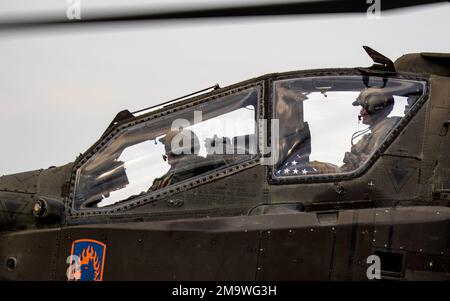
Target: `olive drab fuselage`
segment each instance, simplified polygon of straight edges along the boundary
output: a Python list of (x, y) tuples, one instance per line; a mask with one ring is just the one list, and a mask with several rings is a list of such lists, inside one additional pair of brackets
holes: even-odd
[[(367, 280), (368, 257), (375, 254), (381, 261), (381, 277), (387, 279), (424, 280), (449, 280), (450, 248), (450, 132), (450, 55), (407, 54), (395, 62), (395, 71), (381, 68), (327, 69), (270, 74), (167, 105), (142, 115), (120, 114), (95, 144), (73, 162), (63, 166), (0, 177), (0, 280), (72, 280), (76, 278), (95, 280)], [(386, 80), (389, 87), (420, 87), (421, 96), (408, 112), (400, 119), (359, 165), (338, 174), (342, 166), (307, 157), (317, 151), (317, 140), (311, 120), (300, 120), (295, 124), (285, 118), (293, 118), (282, 106), (295, 106), (325, 91), (331, 97), (347, 87), (345, 78), (371, 82), (371, 77)], [(153, 169), (136, 174), (136, 181), (130, 173), (132, 162), (121, 152), (134, 144), (148, 133), (160, 138), (165, 132), (165, 120), (209, 104), (215, 108), (203, 113), (205, 120), (239, 113), (235, 119), (268, 120), (268, 128), (256, 128), (235, 137), (246, 141), (246, 147), (222, 159), (205, 151), (201, 163), (207, 169), (198, 174), (192, 173), (179, 181), (155, 184), (156, 189), (149, 189), (154, 181), (143, 180), (142, 187), (121, 196), (117, 196)], [(295, 168), (299, 161), (290, 157), (284, 166), (262, 164), (261, 145), (266, 142), (269, 146), (278, 141), (269, 131), (274, 115), (278, 117), (281, 131), (286, 133), (280, 145), (280, 159), (296, 154), (305, 159), (303, 168)], [(347, 150), (349, 157), (364, 151), (364, 141), (376, 139), (377, 134), (370, 134)], [(283, 95), (277, 98), (277, 89), (297, 88), (304, 92), (299, 100)], [(167, 168), (150, 179), (168, 179)], [(308, 130), (299, 141), (287, 134)], [(155, 139), (149, 147), (164, 149)], [(83, 268), (77, 277), (76, 262)], [(253, 138), (258, 147), (248, 146)], [(103, 205), (108, 197), (115, 200)]]

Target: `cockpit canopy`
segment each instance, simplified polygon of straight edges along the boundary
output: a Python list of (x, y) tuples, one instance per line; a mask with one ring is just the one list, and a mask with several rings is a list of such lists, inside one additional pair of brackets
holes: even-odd
[[(251, 161), (268, 164), (269, 177), (272, 182), (290, 180), (319, 179), (323, 176), (351, 175), (357, 171), (363, 169), (390, 140), (393, 132), (407, 116), (411, 115), (419, 100), (426, 92), (426, 82), (390, 76), (385, 77), (364, 75), (360, 72), (348, 70), (342, 74), (330, 72), (304, 73), (264, 77), (186, 101), (155, 112), (136, 117), (126, 118), (126, 122), (115, 124), (106, 132), (90, 154), (86, 154), (76, 167), (76, 178), (73, 184), (73, 208), (77, 210), (102, 208), (152, 195), (159, 197), (161, 191), (166, 191), (178, 185), (187, 185), (182, 189), (188, 189), (195, 179), (231, 170), (236, 173), (235, 167)], [(268, 157), (264, 150), (266, 141), (270, 141), (272, 161), (259, 160)], [(262, 119), (272, 119), (267, 124), (278, 125), (277, 132), (262, 126)]]
[[(156, 120), (143, 120), (135, 125), (126, 128), (112, 138), (92, 157), (78, 170), (75, 197), (75, 204), (79, 207), (103, 207), (169, 186), (221, 167), (226, 167), (244, 161), (257, 155), (256, 122), (258, 110), (257, 104), (261, 93), (258, 87), (250, 87), (228, 96), (220, 97), (208, 103), (201, 103)], [(200, 141), (198, 147), (188, 147), (187, 150), (196, 150), (191, 152), (185, 151), (179, 154), (168, 153), (167, 149), (175, 149), (182, 145), (189, 145), (192, 139), (185, 140), (182, 133), (188, 131), (195, 137), (192, 141)], [(183, 129), (180, 133), (168, 141), (164, 138), (175, 130)], [(172, 147), (165, 145), (170, 142)]]
[[(273, 169), (275, 177), (285, 177), (327, 174), (336, 174), (352, 172), (363, 166), (384, 141), (388, 135), (408, 112), (423, 94), (425, 87), (423, 82), (369, 76), (324, 76), (316, 77), (295, 78), (275, 81), (273, 85), (274, 118), (279, 120), (280, 129), (278, 141), (280, 157)], [(365, 103), (370, 100), (370, 104)]]

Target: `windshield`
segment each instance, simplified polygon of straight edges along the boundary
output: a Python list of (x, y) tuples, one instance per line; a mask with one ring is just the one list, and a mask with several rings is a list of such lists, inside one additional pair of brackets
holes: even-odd
[(302, 176), (322, 174), (337, 174), (355, 171), (364, 165), (382, 145), (386, 138), (412, 108), (424, 93), (425, 83), (414, 81), (363, 76), (328, 76), (321, 77), (297, 78), (277, 81), (273, 84), (274, 92), (274, 114), (280, 123), (280, 132), (278, 142), (280, 158), (274, 168), (274, 177), (283, 177)]
[(140, 123), (126, 128), (116, 135), (78, 170), (75, 192), (75, 206), (89, 208), (107, 206), (142, 195), (163, 189), (217, 169), (225, 168), (250, 159), (257, 155), (256, 130), (257, 106), (260, 91), (256, 88), (251, 88), (172, 114), (168, 117)]

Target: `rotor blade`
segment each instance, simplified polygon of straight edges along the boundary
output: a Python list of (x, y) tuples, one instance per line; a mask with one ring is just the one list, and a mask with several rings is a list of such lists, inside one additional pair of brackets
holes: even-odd
[(307, 0), (293, 2), (255, 5), (226, 7), (220, 7), (173, 11), (157, 12), (146, 9), (118, 13), (104, 11), (100, 14), (95, 14), (83, 11), (81, 6), (82, 15), (81, 19), (69, 19), (66, 15), (65, 11), (55, 15), (38, 16), (31, 18), (26, 18), (0, 21), (0, 30), (17, 29), (24, 29), (38, 27), (54, 27), (72, 25), (77, 25), (99, 23), (120, 23), (136, 21), (147, 21), (189, 19), (218, 18), (261, 16), (303, 15), (320, 14), (353, 13), (365, 13), (374, 5), (379, 1), (380, 7), (382, 12), (394, 9), (404, 8), (428, 4), (450, 2), (450, 0)]

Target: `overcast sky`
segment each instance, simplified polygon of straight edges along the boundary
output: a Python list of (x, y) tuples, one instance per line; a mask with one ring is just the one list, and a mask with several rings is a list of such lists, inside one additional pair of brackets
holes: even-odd
[[(410, 52), (450, 52), (450, 41), (448, 34), (450, 27), (450, 5), (445, 4), (384, 15), (378, 20), (369, 19), (365, 16), (293, 17), (218, 20), (197, 22), (164, 22), (147, 25), (108, 28), (88, 27), (81, 30), (47, 30), (10, 34), (0, 32), (0, 128), (2, 132), (0, 152), (0, 175), (64, 164), (73, 160), (96, 141), (118, 111), (125, 109), (135, 110), (186, 94), (217, 83), (223, 86), (267, 73), (316, 68), (368, 66), (372, 63), (360, 46), (367, 44), (393, 59)], [(14, 0), (15, 8), (29, 9), (24, 0)], [(0, 3), (0, 11), (6, 12), (6, 0)], [(44, 1), (39, 3), (48, 3), (50, 8), (55, 1)]]

